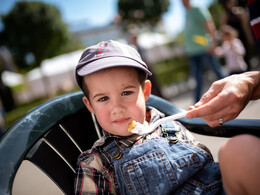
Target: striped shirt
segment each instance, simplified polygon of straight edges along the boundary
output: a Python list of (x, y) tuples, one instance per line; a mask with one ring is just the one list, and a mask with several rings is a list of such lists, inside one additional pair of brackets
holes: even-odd
[[(75, 182), (75, 194), (116, 194), (116, 190), (114, 182), (114, 169), (111, 163), (111, 157), (103, 148), (104, 145), (112, 140), (116, 142), (119, 150), (125, 148), (135, 145), (141, 144), (148, 140), (156, 137), (160, 137), (161, 133), (161, 127), (159, 127), (154, 131), (147, 136), (134, 135), (127, 137), (113, 135), (103, 130), (104, 135), (100, 139), (95, 142), (92, 148), (84, 152), (79, 156), (77, 166)], [(178, 139), (189, 144), (195, 145), (199, 144), (195, 140), (191, 133), (182, 125), (178, 122), (172, 121), (173, 125), (178, 129), (178, 133), (176, 135)], [(146, 112), (146, 121), (149, 123), (153, 122), (164, 116), (164, 115), (157, 110), (151, 107), (147, 107)]]

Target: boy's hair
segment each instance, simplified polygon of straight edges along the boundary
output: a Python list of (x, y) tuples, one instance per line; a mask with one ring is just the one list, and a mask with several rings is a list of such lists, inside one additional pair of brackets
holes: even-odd
[[(147, 77), (146, 73), (140, 69), (136, 68), (135, 69), (137, 73), (137, 78), (142, 88), (144, 87), (144, 84)], [(89, 99), (89, 90), (87, 85), (88, 84), (84, 82), (83, 78), (80, 79), (82, 79), (81, 84), (81, 88), (85, 96)]]
[(135, 68), (143, 72), (146, 80), (147, 76), (152, 74), (148, 69), (147, 65), (143, 61), (140, 55), (135, 48), (130, 46), (113, 40), (103, 41), (95, 45), (89, 47), (84, 50), (82, 55), (76, 67), (76, 79), (78, 84), (83, 91), (88, 91), (83, 83), (83, 77), (90, 74), (107, 68), (118, 67), (130, 67)]

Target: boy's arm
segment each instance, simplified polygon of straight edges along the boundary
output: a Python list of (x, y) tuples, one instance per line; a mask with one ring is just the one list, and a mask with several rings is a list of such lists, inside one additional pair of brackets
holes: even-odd
[(83, 161), (80, 161), (77, 166), (76, 175), (74, 183), (74, 193), (77, 194), (100, 194), (98, 193), (107, 194), (115, 194), (115, 189), (112, 175), (104, 168), (100, 160), (97, 161), (98, 156), (94, 155), (93, 155)]

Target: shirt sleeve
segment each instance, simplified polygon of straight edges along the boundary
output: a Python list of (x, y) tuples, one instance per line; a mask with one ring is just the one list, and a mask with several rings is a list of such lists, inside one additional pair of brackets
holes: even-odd
[(74, 185), (74, 190), (75, 194), (79, 195), (80, 194), (115, 194), (115, 190), (113, 178), (112, 174), (107, 171), (104, 167), (99, 157), (95, 154), (90, 154), (92, 155), (86, 155), (89, 157), (85, 158), (83, 154), (79, 159), (76, 171), (76, 175)]

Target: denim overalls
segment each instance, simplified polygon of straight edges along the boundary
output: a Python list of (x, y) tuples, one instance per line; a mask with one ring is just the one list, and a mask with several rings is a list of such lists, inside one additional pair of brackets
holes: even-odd
[[(115, 172), (115, 185), (119, 194), (151, 194), (153, 195), (158, 194), (160, 195), (171, 194), (225, 194), (222, 183), (221, 176), (218, 164), (214, 162), (212, 158), (208, 153), (201, 149), (176, 140), (175, 133), (177, 132), (172, 123), (164, 123), (162, 126), (163, 133), (167, 135), (165, 138), (153, 138), (142, 144), (131, 147), (120, 151), (121, 155), (115, 155), (118, 157), (112, 159)], [(115, 140), (103, 148), (110, 154), (117, 154), (118, 152)]]

